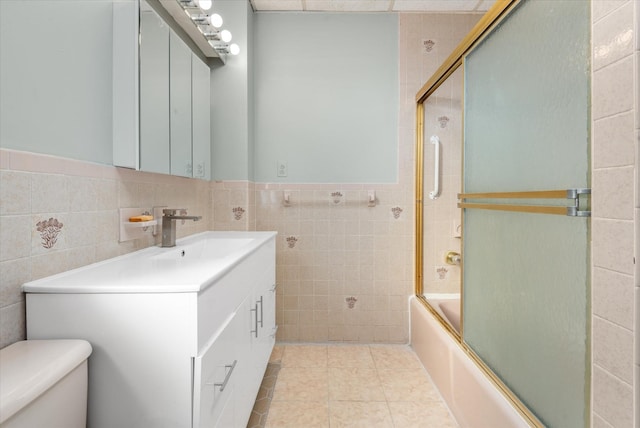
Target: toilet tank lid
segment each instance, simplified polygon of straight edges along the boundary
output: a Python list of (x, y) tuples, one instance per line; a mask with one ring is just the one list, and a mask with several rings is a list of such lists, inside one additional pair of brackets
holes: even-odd
[(17, 342), (0, 350), (0, 424), (12, 416), (33, 401), (88, 358), (92, 351), (91, 345), (85, 340), (27, 340), (25, 341)]

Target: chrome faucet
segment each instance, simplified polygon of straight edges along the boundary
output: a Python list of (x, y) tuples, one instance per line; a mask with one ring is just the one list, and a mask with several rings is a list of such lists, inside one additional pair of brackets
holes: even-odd
[(178, 212), (187, 212), (183, 209), (163, 209), (162, 226), (162, 247), (172, 247), (176, 245), (176, 220), (190, 220), (197, 221), (203, 218), (199, 216), (177, 215)]

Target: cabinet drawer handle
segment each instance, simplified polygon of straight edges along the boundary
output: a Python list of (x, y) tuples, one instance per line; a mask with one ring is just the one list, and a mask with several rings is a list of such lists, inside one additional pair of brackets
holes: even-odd
[(250, 312), (255, 312), (255, 329), (250, 331), (250, 333), (254, 333), (256, 338), (258, 337), (258, 317), (257, 313), (258, 309), (258, 305), (256, 302), (255, 307), (256, 308), (250, 309)]
[(264, 313), (263, 302), (263, 296), (261, 296), (258, 302), (260, 305), (260, 319), (259, 324), (260, 322), (260, 328), (263, 328)]
[(229, 369), (229, 370), (226, 374), (224, 379), (222, 383), (213, 383), (214, 387), (220, 387), (220, 392), (224, 391), (231, 376), (231, 375), (235, 368), (237, 363), (237, 360), (233, 360), (235, 361), (230, 365), (225, 365), (225, 369)]

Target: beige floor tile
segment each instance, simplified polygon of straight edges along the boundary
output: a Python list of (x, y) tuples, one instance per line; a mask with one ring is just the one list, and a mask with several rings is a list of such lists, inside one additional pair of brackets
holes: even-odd
[(458, 426), (449, 413), (447, 408), (441, 402), (429, 402), (425, 403), (415, 402), (390, 402), (388, 403), (395, 428), (423, 428), (427, 427), (440, 428), (457, 428)]
[(378, 401), (386, 401), (381, 382), (379, 380), (375, 369), (359, 368), (329, 368), (329, 400)]
[(328, 346), (328, 366), (342, 368), (348, 367), (371, 368), (375, 368), (375, 366), (369, 346)]
[(265, 428), (329, 428), (329, 419), (327, 402), (306, 402), (284, 401), (277, 402), (273, 401), (266, 422)]
[(370, 348), (375, 364), (378, 369), (407, 369), (412, 368), (419, 369), (423, 369), (423, 367), (416, 355), (408, 346), (402, 345), (392, 346), (394, 345), (381, 345), (379, 346), (371, 346)]
[(424, 403), (426, 401), (439, 401), (440, 397), (437, 391), (423, 371), (418, 371), (414, 369), (379, 369), (378, 374), (382, 384), (387, 401), (412, 401)]
[(339, 401), (329, 401), (329, 415), (331, 428), (342, 428), (346, 427), (353, 428), (357, 427), (368, 428), (393, 428), (393, 424), (388, 406), (386, 402)]
[(274, 363), (280, 363), (282, 358), (282, 357), (285, 347), (281, 345), (275, 345), (272, 351), (269, 362)]
[(274, 391), (273, 401), (328, 401), (328, 374), (326, 368), (313, 368), (283, 367), (279, 372)]
[[(454, 428), (458, 427), (424, 369), (410, 347), (399, 345), (281, 345), (273, 349), (270, 365), (281, 370), (269, 374), (277, 377), (268, 414), (263, 413), (266, 403), (256, 403), (259, 411), (255, 414), (254, 426), (301, 428), (325, 427), (408, 428)], [(268, 377), (266, 372), (264, 385), (271, 386), (266, 382)], [(274, 362), (281, 361), (281, 365), (274, 366)]]
[(327, 346), (301, 345), (289, 345), (285, 347), (282, 357), (282, 367), (327, 367)]

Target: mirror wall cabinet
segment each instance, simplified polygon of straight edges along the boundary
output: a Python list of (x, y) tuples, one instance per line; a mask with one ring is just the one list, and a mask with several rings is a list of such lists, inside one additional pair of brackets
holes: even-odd
[[(181, 39), (146, 1), (141, 0), (139, 4), (127, 3), (114, 8), (114, 164), (143, 171), (206, 179), (210, 179), (210, 69)], [(139, 87), (139, 97), (126, 95), (127, 91), (137, 91)], [(133, 121), (123, 113), (132, 111), (137, 120)], [(122, 37), (123, 33), (132, 37)], [(132, 108), (132, 103), (140, 108)]]

